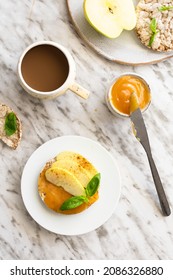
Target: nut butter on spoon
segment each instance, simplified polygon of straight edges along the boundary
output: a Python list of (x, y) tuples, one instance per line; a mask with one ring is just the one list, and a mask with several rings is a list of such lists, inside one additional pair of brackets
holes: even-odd
[(139, 107), (139, 103), (137, 95), (133, 92), (130, 97), (130, 116), (133, 126), (133, 132), (138, 141), (140, 142), (144, 149), (147, 155), (150, 166), (151, 171), (155, 185), (156, 189), (159, 199), (163, 214), (168, 217), (171, 213), (171, 212), (165, 193), (160, 179), (159, 174), (155, 165), (152, 155), (149, 141), (147, 131), (145, 125), (140, 108)]

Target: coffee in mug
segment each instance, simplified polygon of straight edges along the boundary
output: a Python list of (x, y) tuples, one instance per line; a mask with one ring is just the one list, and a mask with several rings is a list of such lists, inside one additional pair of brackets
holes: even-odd
[(89, 95), (88, 91), (75, 82), (75, 76), (76, 72), (75, 67), (75, 63), (71, 55), (66, 48), (54, 42), (48, 41), (42, 41), (33, 44), (26, 49), (22, 55), (19, 60), (18, 67), (18, 73), (19, 81), (23, 88), (30, 94), (36, 97), (41, 98), (54, 98), (64, 93), (69, 89), (78, 95), (86, 99)]

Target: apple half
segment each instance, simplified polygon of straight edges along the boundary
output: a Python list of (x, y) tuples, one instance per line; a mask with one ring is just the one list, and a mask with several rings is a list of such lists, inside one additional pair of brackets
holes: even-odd
[(84, 0), (83, 8), (84, 10), (84, 14), (86, 19), (92, 27), (105, 36), (109, 38), (116, 38), (120, 35), (123, 30), (123, 29), (128, 30), (132, 30), (136, 25), (136, 15), (135, 8), (133, 2), (133, 0)]

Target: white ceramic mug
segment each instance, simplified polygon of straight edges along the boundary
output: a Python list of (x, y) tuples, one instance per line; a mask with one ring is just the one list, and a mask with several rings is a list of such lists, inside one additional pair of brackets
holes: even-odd
[[(79, 96), (85, 99), (89, 98), (89, 91), (84, 88), (75, 82), (76, 72), (75, 62), (69, 51), (66, 48), (59, 44), (55, 42), (49, 41), (41, 41), (34, 43), (27, 47), (22, 54), (19, 60), (18, 65), (17, 74), (18, 72), (18, 78), (21, 85), (25, 90), (27, 92), (31, 95), (38, 98), (43, 99), (52, 99), (57, 97), (63, 94), (69, 89)], [(35, 89), (28, 85), (24, 79), (23, 75), (21, 70), (22, 62), (26, 54), (33, 48), (40, 45), (49, 45), (55, 47), (63, 53), (68, 63), (69, 69), (68, 75), (67, 78), (63, 84), (59, 87), (54, 90), (50, 91), (40, 91)]]

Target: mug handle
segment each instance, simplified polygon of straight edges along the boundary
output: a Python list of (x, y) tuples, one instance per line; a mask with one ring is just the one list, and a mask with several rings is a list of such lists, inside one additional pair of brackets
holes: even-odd
[(77, 95), (83, 98), (83, 99), (87, 99), (88, 98), (90, 93), (89, 92), (89, 91), (84, 88), (77, 83), (75, 81), (70, 87), (69, 85), (69, 89), (72, 91)]

